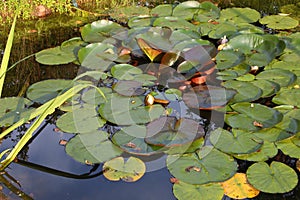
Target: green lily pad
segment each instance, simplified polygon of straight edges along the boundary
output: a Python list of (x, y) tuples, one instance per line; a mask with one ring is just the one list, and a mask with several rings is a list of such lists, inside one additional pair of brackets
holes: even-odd
[(118, 156), (122, 154), (122, 151), (116, 146), (108, 139), (108, 135), (106, 132), (100, 131), (92, 131), (92, 132), (84, 134), (79, 134), (74, 137), (70, 139), (66, 146), (66, 153), (76, 160), (82, 163), (87, 163), (91, 164), (96, 163), (101, 163), (111, 159)]
[(124, 125), (143, 124), (151, 121), (157, 118), (164, 113), (165, 109), (160, 105), (158, 104), (150, 106), (143, 106), (143, 101), (138, 97), (127, 97), (116, 94), (113, 94), (106, 103), (101, 105), (99, 109), (100, 115), (106, 120), (118, 125)]
[(252, 23), (258, 21), (260, 18), (260, 13), (257, 11), (253, 9), (249, 8), (229, 8), (221, 10), (221, 13), (220, 20), (227, 21), (227, 20), (231, 21), (235, 23)]
[(174, 8), (173, 12), (173, 16), (184, 18), (186, 20), (191, 20), (194, 16), (194, 14), (196, 14), (200, 7), (200, 3), (196, 1), (187, 1), (179, 4)]
[(225, 71), (221, 71), (217, 72), (218, 77), (217, 75), (216, 79), (224, 81), (228, 80), (232, 80), (238, 77), (238, 73), (233, 70), (223, 70)]
[(273, 142), (279, 141), (290, 137), (292, 136), (291, 133), (288, 132), (279, 128), (275, 127), (270, 127), (272, 128), (267, 128), (259, 130), (255, 132), (253, 132), (254, 135), (266, 141)]
[(36, 60), (38, 62), (45, 65), (57, 65), (70, 63), (76, 60), (76, 58), (73, 52), (74, 51), (64, 50), (59, 46), (53, 48), (45, 49), (35, 54)]
[(142, 87), (143, 83), (135, 81), (123, 80), (125, 81), (119, 81), (115, 84), (113, 85), (112, 89), (116, 92), (121, 95), (128, 96), (135, 96), (143, 94), (145, 91), (145, 89), (142, 89)]
[(259, 80), (255, 80), (251, 82), (254, 85), (260, 88), (262, 91), (263, 92), (261, 97), (263, 98), (268, 97), (269, 97), (275, 94), (280, 90), (280, 86), (279, 84), (272, 81), (267, 80), (263, 79), (257, 79)]
[(128, 25), (130, 28), (141, 27), (150, 27), (148, 26), (152, 25), (153, 21), (155, 18), (150, 17), (149, 15), (144, 15), (146, 16), (139, 16), (133, 17), (128, 21)]
[(81, 38), (82, 37), (76, 37), (72, 38), (63, 42), (62, 42), (61, 46), (61, 50), (75, 53), (75, 51), (79, 49), (84, 42)]
[(194, 89), (183, 94), (183, 99), (187, 106), (191, 108), (201, 109), (205, 110), (209, 110), (219, 108), (225, 106), (226, 104), (236, 93), (234, 90), (226, 89), (221, 87), (213, 86), (209, 86), (209, 85), (206, 87), (194, 87)]
[(0, 106), (1, 104), (0, 111), (0, 127), (5, 126), (9, 126), (23, 118), (25, 119), (30, 116), (31, 112), (32, 112), (36, 109), (33, 109), (25, 108), (33, 103), (32, 102), (22, 97), (7, 97), (5, 98), (1, 98), (0, 101)]
[(235, 35), (237, 32), (237, 28), (235, 24), (233, 23), (227, 22), (223, 22), (225, 23), (220, 23), (214, 26), (212, 30), (209, 32), (208, 36), (211, 38), (215, 39), (219, 39), (225, 36), (230, 37), (233, 35)]
[(214, 146), (216, 148), (223, 152), (231, 154), (245, 154), (254, 152), (260, 148), (263, 143), (263, 141), (255, 137), (251, 132), (242, 130), (234, 129), (230, 132), (221, 128), (218, 128), (210, 133), (210, 138), (209, 136), (210, 141)]
[(296, 186), (298, 181), (298, 177), (296, 173), (293, 169), (288, 166), (284, 164), (279, 162), (273, 161), (270, 165), (270, 167), (267, 163), (263, 162), (259, 162), (254, 164), (249, 167), (246, 173), (247, 174), (247, 178), (250, 184), (254, 186), (257, 189), (263, 192), (270, 193), (285, 193), (290, 191)]
[(288, 70), (280, 69), (269, 69), (271, 70), (266, 70), (260, 73), (256, 76), (256, 79), (261, 80), (261, 79), (265, 80), (269, 80), (279, 84), (281, 87), (285, 87), (291, 85), (296, 79), (297, 78), (295, 74)]
[(262, 90), (254, 85), (250, 82), (246, 82), (233, 80), (229, 80), (225, 82), (224, 81), (223, 85), (225, 88), (232, 89), (236, 90), (237, 92), (231, 101), (232, 102), (245, 102), (252, 101), (256, 100), (260, 98), (262, 94)]
[(87, 104), (95, 105), (99, 105), (106, 102), (111, 95), (112, 91), (112, 89), (111, 88), (103, 87), (99, 87), (99, 90), (103, 93), (105, 97), (94, 88), (90, 88), (89, 90), (84, 92), (82, 95), (81, 100), (85, 102)]
[(162, 4), (164, 5), (159, 5), (154, 8), (150, 11), (150, 14), (155, 17), (160, 16), (158, 17), (167, 16), (171, 16), (173, 11), (173, 6), (170, 4)]
[(243, 102), (244, 103), (237, 103), (230, 106), (233, 110), (238, 112), (244, 114), (253, 119), (253, 123), (255, 121), (260, 124), (260, 127), (262, 127), (266, 128), (274, 126), (280, 122), (282, 121), (283, 115), (278, 111), (274, 109), (260, 104)]
[(162, 27), (164, 26), (167, 27), (171, 28), (172, 30), (181, 29), (185, 29), (196, 30), (196, 27), (192, 24), (185, 20), (179, 17), (169, 16), (165, 17), (160, 17), (156, 19), (153, 23), (153, 26)]
[(266, 161), (272, 158), (276, 155), (277, 155), (278, 150), (275, 146), (275, 144), (267, 141), (264, 141), (262, 146), (261, 147), (261, 148), (254, 152), (247, 154), (240, 154), (232, 155), (235, 157), (242, 160), (254, 161), (257, 162), (262, 161)]
[(124, 22), (125, 24), (128, 20), (129, 19), (135, 16), (137, 16), (144, 15), (149, 13), (149, 8), (142, 6), (137, 6), (131, 5), (133, 6), (127, 6), (123, 7), (117, 6), (112, 10), (109, 11), (109, 13), (110, 17), (111, 17), (119, 22)]
[(26, 96), (31, 100), (38, 103), (42, 103), (42, 104), (56, 97), (61, 93), (62, 93), (67, 90), (71, 87), (73, 86), (72, 81), (73, 80), (53, 79), (48, 79), (50, 80), (46, 80), (38, 82), (33, 84), (27, 89)]
[(289, 155), (290, 157), (300, 159), (300, 146), (296, 145), (298, 141), (298, 144), (300, 140), (299, 137), (295, 136), (288, 138), (277, 142), (275, 143), (278, 149), (280, 149), (285, 155)]
[(147, 132), (146, 136), (145, 141), (149, 144), (157, 146), (164, 146), (168, 147), (182, 145), (191, 142), (204, 136), (205, 133), (203, 127), (197, 122), (191, 119), (182, 118), (177, 120), (175, 117), (162, 117), (150, 122), (147, 126)]
[(108, 180), (113, 181), (117, 181), (122, 180), (126, 182), (134, 182), (138, 180), (143, 176), (146, 171), (146, 167), (143, 161), (139, 159), (134, 157), (129, 157), (125, 162), (123, 157), (117, 157), (105, 162), (103, 166), (104, 173), (103, 174)]
[(255, 131), (261, 129), (257, 126), (255, 126), (254, 121), (254, 119), (250, 117), (245, 114), (226, 114), (225, 119), (226, 124), (232, 127), (233, 128), (246, 130), (251, 131)]
[(100, 20), (96, 21), (86, 25), (82, 28), (81, 35), (84, 41), (87, 42), (93, 43), (97, 42), (101, 42), (106, 39), (124, 30), (124, 28), (120, 25), (117, 23), (107, 20)]
[(266, 16), (259, 20), (260, 23), (262, 24), (266, 24), (268, 28), (277, 29), (291, 29), (297, 27), (299, 23), (298, 20), (292, 18), (288, 16), (276, 15), (269, 15), (271, 16)]
[(116, 47), (111, 44), (99, 43), (92, 43), (79, 50), (78, 54), (78, 58), (81, 65), (90, 69), (98, 70), (103, 71), (107, 70), (110, 65), (115, 64), (112, 62), (118, 58), (117, 51)]
[(183, 182), (179, 180), (179, 182), (174, 184), (173, 187), (173, 192), (175, 196), (178, 200), (197, 199), (205, 200), (220, 199), (224, 196), (224, 192), (222, 186), (218, 183), (212, 183), (199, 185), (189, 184)]
[(68, 133), (84, 133), (93, 131), (97, 130), (104, 125), (106, 121), (102, 119), (99, 117), (95, 107), (91, 105), (86, 104), (85, 107), (76, 109), (71, 112), (68, 112), (61, 116), (56, 122), (56, 126), (61, 130)]
[(253, 81), (255, 78), (256, 77), (252, 74), (247, 74), (243, 75), (239, 77), (236, 78), (236, 80), (241, 81)]
[(207, 21), (218, 19), (220, 16), (220, 9), (215, 5), (211, 2), (207, 1), (200, 3), (200, 8), (196, 14), (194, 15), (193, 20), (197, 22), (209, 22)]
[(199, 150), (194, 153), (181, 155), (168, 155), (167, 160), (167, 166), (170, 173), (178, 179), (187, 183), (192, 184), (203, 184), (213, 182), (220, 182), (226, 180), (234, 175), (237, 169), (237, 165), (233, 158), (230, 156), (221, 152), (210, 146), (204, 146)]
[(279, 93), (278, 92), (272, 100), (275, 103), (281, 105), (292, 105), (298, 107), (300, 107), (300, 89), (282, 89)]
[(202, 138), (197, 139), (192, 142), (184, 144), (178, 146), (174, 146), (170, 147), (166, 150), (167, 149), (164, 149), (164, 153), (171, 155), (176, 154), (180, 154), (191, 153), (195, 152), (195, 151), (200, 149), (204, 144), (204, 137), (200, 137)]
[(118, 65), (114, 65), (111, 69), (111, 73), (113, 76), (115, 78), (119, 80), (133, 80), (135, 76), (135, 75), (143, 73), (141, 69), (137, 67), (133, 66), (129, 64), (116, 64)]
[(114, 134), (112, 138), (113, 143), (117, 145), (123, 150), (131, 154), (142, 155), (150, 155), (162, 152), (162, 149), (159, 147), (147, 144), (144, 139), (146, 136), (146, 127), (143, 125), (137, 126), (139, 125), (134, 125), (130, 126), (122, 127), (122, 129)]
[(225, 69), (231, 68), (240, 64), (245, 60), (245, 55), (239, 52), (240, 51), (227, 50), (225, 51), (221, 51), (217, 54), (216, 58), (216, 62), (217, 62), (216, 68), (220, 70)]

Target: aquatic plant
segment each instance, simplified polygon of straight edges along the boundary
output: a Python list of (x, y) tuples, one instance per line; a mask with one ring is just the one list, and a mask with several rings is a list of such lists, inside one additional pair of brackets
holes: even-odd
[[(176, 5), (163, 4), (149, 11), (148, 15), (134, 16), (128, 20), (128, 28), (107, 20), (101, 20), (85, 25), (81, 31), (81, 36), (66, 41), (58, 47), (43, 50), (35, 54), (37, 62), (46, 65), (55, 65), (73, 62), (80, 65), (79, 75), (73, 80), (47, 80), (36, 83), (29, 87), (25, 98), (4, 98), (0, 100), (6, 109), (0, 111), (0, 126), (9, 126), (0, 136), (2, 138), (21, 124), (38, 117), (17, 145), (1, 163), (3, 169), (14, 159), (43, 120), (57, 108), (64, 112), (55, 123), (60, 130), (75, 135), (66, 144), (66, 153), (78, 161), (88, 165), (103, 163), (104, 176), (113, 181), (121, 180), (131, 182), (140, 179), (147, 170), (142, 160), (153, 155), (167, 154), (166, 165), (173, 177), (173, 193), (179, 199), (211, 198), (221, 199), (224, 194), (236, 199), (253, 198), (261, 192), (270, 193), (285, 193), (291, 191), (299, 183), (295, 166), (276, 156), (279, 151), (295, 160), (300, 160), (299, 149), (300, 112), (299, 107), (299, 45), (300, 35), (295, 33), (285, 36), (267, 34), (262, 28), (252, 25), (260, 22), (272, 28), (268, 20), (272, 19), (278, 22), (279, 17), (262, 18), (257, 11), (247, 8), (229, 8), (220, 10), (210, 2), (187, 1)], [(273, 27), (276, 31), (298, 27), (298, 22), (284, 17), (287, 26)], [(213, 113), (211, 118), (204, 119), (200, 116), (204, 110)], [(215, 125), (214, 113), (221, 113), (221, 124)], [(244, 169), (238, 164), (244, 161), (251, 161)], [(42, 105), (36, 109), (31, 108), (32, 101)], [(124, 152), (131, 154), (129, 158), (121, 157)], [(18, 102), (17, 106), (9, 102)], [(263, 184), (266, 179), (269, 184)]]

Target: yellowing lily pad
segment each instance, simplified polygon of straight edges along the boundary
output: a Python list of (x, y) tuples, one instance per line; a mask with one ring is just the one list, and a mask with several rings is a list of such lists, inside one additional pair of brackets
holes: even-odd
[(122, 180), (126, 182), (134, 182), (140, 179), (144, 174), (146, 170), (146, 166), (145, 166), (144, 162), (139, 159), (134, 157), (130, 157), (125, 161), (123, 157), (116, 157), (104, 163), (103, 168), (104, 171), (103, 174), (107, 179), (113, 181), (117, 181)]
[(260, 23), (262, 24), (266, 24), (267, 26), (268, 27), (274, 29), (289, 29), (297, 27), (299, 23), (298, 20), (292, 18), (288, 16), (276, 15), (269, 15), (271, 16), (266, 16), (259, 20)]
[(231, 198), (236, 199), (254, 198), (255, 197), (261, 192), (248, 183), (247, 179), (246, 174), (242, 173), (236, 173), (235, 175), (226, 181), (221, 183), (223, 188), (224, 188), (224, 194)]
[(263, 192), (268, 193), (285, 193), (290, 191), (296, 186), (298, 182), (298, 178), (297, 174), (293, 169), (288, 166), (284, 164), (279, 162), (273, 161), (270, 165), (270, 167), (267, 163), (263, 162), (259, 162), (252, 165), (248, 168), (247, 172), (246, 172), (249, 183), (257, 189)]

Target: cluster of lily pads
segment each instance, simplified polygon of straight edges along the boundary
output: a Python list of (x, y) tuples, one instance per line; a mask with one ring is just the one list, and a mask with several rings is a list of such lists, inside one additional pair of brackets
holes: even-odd
[[(87, 84), (87, 86), (58, 108), (65, 112), (56, 122), (57, 127), (63, 132), (76, 134), (66, 145), (66, 153), (78, 161), (87, 164), (103, 163), (104, 176), (112, 181), (121, 180), (131, 182), (140, 179), (147, 169), (141, 158), (163, 153), (167, 154), (166, 165), (172, 176), (174, 195), (179, 199), (221, 199), (224, 194), (235, 199), (251, 198), (257, 196), (260, 191), (267, 193), (286, 193), (295, 188), (299, 180), (295, 169), (300, 157), (300, 112), (299, 107), (300, 85), (298, 77), (300, 76), (300, 33), (292, 33), (285, 36), (265, 34), (265, 30), (255, 25), (260, 23), (278, 31), (298, 27), (298, 21), (286, 16), (267, 16), (262, 18), (259, 12), (249, 8), (229, 8), (221, 10), (209, 2), (186, 1), (177, 5), (166, 4), (157, 6), (144, 15), (131, 17), (125, 27), (109, 20), (101, 20), (85, 25), (81, 31), (81, 37), (73, 38), (54, 48), (46, 49), (36, 54), (36, 61), (45, 65), (54, 65), (72, 63), (80, 65), (79, 75), (73, 80), (46, 80), (33, 84), (27, 89), (26, 97), (13, 97), (0, 99), (0, 126), (9, 126), (23, 118), (28, 119), (34, 111), (32, 103), (44, 104), (78, 84)], [(202, 110), (216, 111), (224, 114), (225, 127), (208, 127), (205, 119), (199, 116)], [(285, 163), (275, 157), (279, 151), (293, 159), (294, 163)], [(239, 165), (243, 160), (250, 161), (246, 169), (242, 169)], [(207, 120), (213, 123), (213, 118)]]

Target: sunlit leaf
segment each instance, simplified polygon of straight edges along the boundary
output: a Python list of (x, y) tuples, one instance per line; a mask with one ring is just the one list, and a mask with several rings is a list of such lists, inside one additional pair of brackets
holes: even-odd
[(156, 57), (162, 53), (162, 51), (153, 47), (150, 46), (146, 41), (141, 38), (138, 38), (137, 40), (138, 44), (143, 52), (147, 55), (149, 59), (153, 62), (153, 61)]
[(275, 143), (278, 149), (279, 149), (285, 154), (290, 156), (291, 157), (300, 159), (300, 146), (298, 146), (295, 144), (298, 140), (298, 144), (300, 140), (299, 137), (294, 136), (294, 137), (279, 141)]
[(253, 9), (247, 8), (229, 8), (221, 10), (221, 14), (220, 19), (225, 21), (227, 20), (232, 21), (235, 23), (251, 23), (255, 22), (260, 19), (260, 13), (257, 11)]
[(283, 193), (291, 191), (297, 184), (298, 180), (297, 174), (296, 173), (293, 169), (288, 166), (284, 164), (279, 162), (273, 161), (270, 165), (270, 167), (267, 163), (263, 162), (259, 162), (254, 164), (249, 167), (246, 173), (247, 174), (247, 178), (250, 184), (254, 186), (257, 189), (263, 192), (270, 193)]
[(113, 181), (117, 181), (122, 180), (126, 182), (134, 182), (140, 179), (144, 174), (146, 170), (146, 166), (145, 166), (144, 162), (139, 159), (134, 157), (130, 157), (125, 161), (123, 157), (118, 157), (110, 160), (104, 163), (103, 168), (104, 172), (103, 175), (109, 180)]
[(267, 27), (274, 29), (289, 29), (297, 27), (299, 23), (298, 20), (292, 18), (288, 16), (276, 15), (269, 15), (271, 16), (266, 16), (259, 20), (260, 23), (263, 24), (267, 24)]
[(42, 64), (47, 65), (55, 65), (66, 64), (72, 62), (76, 60), (75, 53), (74, 55), (73, 51), (61, 50), (63, 49), (59, 46), (60, 47), (56, 47), (43, 50), (37, 53), (36, 54), (36, 61)]
[(221, 183), (223, 188), (224, 188), (224, 194), (231, 198), (236, 199), (254, 198), (255, 197), (261, 192), (248, 183), (247, 179), (246, 174), (242, 173), (236, 173), (235, 175), (226, 181)]

